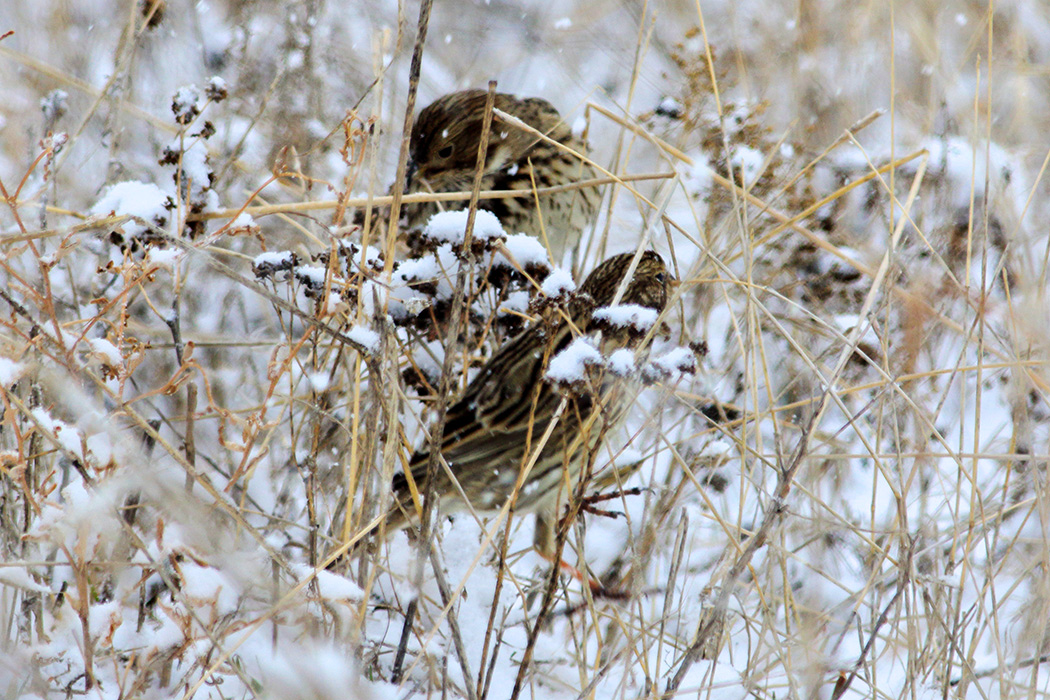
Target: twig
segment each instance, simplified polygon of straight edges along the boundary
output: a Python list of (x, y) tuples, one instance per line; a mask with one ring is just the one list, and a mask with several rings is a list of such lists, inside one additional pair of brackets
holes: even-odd
[[(348, 198), (344, 200), (330, 200), (254, 206), (200, 213), (187, 216), (187, 221), (195, 221), (232, 218), (243, 212), (256, 217), (278, 213), (297, 213), (335, 209), (342, 205), (347, 208), (371, 205), (375, 207), (394, 205), (394, 195)], [(646, 173), (632, 175), (612, 176), (582, 180), (576, 182), (547, 187), (509, 190), (480, 190), (478, 200), (495, 200), (540, 196), (594, 187), (607, 184), (671, 179), (675, 177), (675, 173)], [(466, 201), (471, 199), (473, 192), (424, 192), (403, 194), (399, 200), (401, 204)], [(0, 241), (13, 240), (17, 237), (3, 237)]]
[(831, 696), (831, 700), (838, 700), (847, 691), (863, 665), (873, 646), (880, 628), (887, 622), (890, 611), (896, 606), (898, 601), (910, 583), (910, 543), (909, 545), (909, 554), (903, 558), (907, 564), (901, 567), (901, 576), (894, 596), (884, 608), (870, 632), (866, 643), (850, 674), (840, 679), (836, 683)]
[[(464, 292), (468, 274), (474, 274), (474, 258), (471, 245), (474, 221), (484, 167), (495, 96), (496, 81), (490, 81), (485, 114), (480, 135), (474, 184), (462, 249), (463, 258), (460, 262), (454, 291), (450, 305), (451, 315), (446, 340), (439, 396), (444, 399), (452, 394), (454, 386), (452, 372), (460, 326), (463, 322)], [(435, 491), (447, 414), (448, 401), (439, 401), (437, 418), (429, 434), (429, 451), (423, 497), (423, 511), (420, 518), (420, 558), (427, 557), (432, 546), (430, 532), (435, 496), (439, 496)], [(410, 629), (417, 609), (416, 597), (406, 611), (405, 627)], [(397, 661), (403, 661), (404, 655), (403, 646), (399, 646), (395, 670), (399, 678), (400, 670)], [(422, 583), (422, 567), (420, 563), (416, 569), (417, 589)], [(469, 681), (472, 677), (464, 666), (466, 684), (473, 695), (474, 689)]]
[[(392, 269), (396, 242), (396, 230), (400, 216), (400, 210), (414, 115), (415, 104), (422, 59), (432, 6), (432, 0), (422, 0), (419, 13), (416, 38), (410, 65), (409, 86), (397, 172), (392, 192), (391, 210), (386, 245), (387, 252), (385, 263), (385, 272), (389, 274)], [(400, 683), (408, 639), (417, 606), (418, 597), (413, 599), (406, 611), (406, 619), (391, 674), (391, 681), (396, 684)], [(417, 578), (422, 579), (422, 567), (421, 562), (416, 565), (419, 570)]]
[[(396, 237), (404, 188), (415, 109), (416, 98), (423, 54), (433, 0), (422, 0), (419, 13), (416, 38), (410, 64), (409, 83), (396, 176), (393, 185), (390, 205), (391, 209), (386, 244), (386, 272), (390, 271), (392, 265), (396, 243)], [(352, 206), (349, 200), (344, 200), (341, 206)]]
[[(450, 611), (448, 618), (449, 627), (457, 657), (460, 663), (464, 678), (464, 688), (469, 700), (477, 700), (477, 693), (472, 683), (473, 675), (470, 668), (469, 661), (462, 639), (457, 616)], [(449, 607), (452, 596), (444, 571), (444, 566), (438, 548), (430, 546), (429, 551), (430, 559), (443, 604)]]

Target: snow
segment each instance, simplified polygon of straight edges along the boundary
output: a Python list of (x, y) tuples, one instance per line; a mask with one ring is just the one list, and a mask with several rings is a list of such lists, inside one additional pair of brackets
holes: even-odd
[(553, 381), (567, 384), (582, 381), (586, 378), (586, 370), (588, 366), (599, 366), (605, 363), (601, 354), (590, 339), (580, 336), (564, 349), (555, 355), (550, 360), (546, 377)]
[(112, 367), (120, 367), (123, 363), (123, 358), (119, 350), (109, 341), (105, 339), (97, 338), (95, 339), (89, 339), (88, 343), (93, 353), (100, 357), (104, 363)]
[[(434, 297), (440, 301), (452, 297), (454, 277), (458, 271), (460, 263), (450, 244), (446, 243), (438, 247), (434, 253), (400, 262), (394, 271), (389, 285), (383, 285), (380, 290), (382, 299), (389, 291), (390, 313), (396, 317), (410, 313), (418, 313), (429, 306), (431, 302), (429, 296), (416, 289), (422, 283), (433, 283), (436, 287)], [(369, 295), (364, 295), (367, 301)]]
[(738, 172), (742, 174), (744, 181), (749, 183), (753, 181), (761, 172), (766, 159), (765, 155), (750, 146), (739, 145), (733, 150), (732, 157), (732, 161), (735, 177)]
[(655, 309), (635, 304), (620, 304), (613, 306), (598, 308), (592, 313), (592, 318), (596, 321), (620, 328), (632, 328), (637, 331), (645, 332), (655, 324), (659, 314)]
[(1024, 171), (1023, 165), (998, 144), (975, 144), (961, 137), (931, 138), (922, 144), (929, 152), (929, 171), (945, 176), (950, 184), (946, 192), (953, 194), (952, 205), (962, 209), (968, 206), (972, 187), (974, 196), (980, 198), (985, 192), (987, 181), (999, 190), (999, 183), (1009, 183)]
[[(21, 59), (0, 64), (6, 103), (0, 114), (0, 169), (13, 199), (0, 217), (2, 236), (44, 233), (32, 243), (7, 243), (0, 284), (29, 314), (6, 304), (0, 385), (22, 384), (4, 416), (0, 454), (10, 511), (28, 520), (17, 529), (18, 558), (0, 568), (10, 652), (0, 672), (14, 691), (45, 697), (182, 696), (228, 651), (193, 697), (459, 698), (465, 685), (449, 626), (457, 618), (473, 676), (491, 672), (490, 698), (512, 687), (551, 567), (531, 550), (533, 517), (516, 511), (506, 532), (487, 514), (434, 518), (435, 541), (455, 597), (446, 610), (431, 569), (404, 532), (375, 543), (363, 592), (352, 583), (357, 567), (315, 572), (301, 562), (338, 544), (345, 514), (360, 524), (387, 505), (388, 471), (417, 448), (443, 400), (453, 400), (513, 331), (497, 317), (528, 312), (528, 293), (562, 301), (608, 251), (635, 249), (642, 234), (681, 274), (684, 292), (664, 317), (674, 337), (707, 344), (707, 354), (657, 338), (652, 346), (597, 356), (593, 337), (554, 359), (568, 382), (622, 373), (640, 393), (592, 454), (604, 491), (615, 464), (641, 493), (597, 503), (628, 517), (585, 516), (571, 528), (563, 559), (616, 585), (610, 566), (627, 562), (629, 602), (588, 596), (581, 582), (563, 575), (553, 614), (539, 634), (523, 697), (620, 699), (665, 687), (746, 539), (770, 512), (783, 518), (732, 590), (724, 649), (690, 668), (677, 695), (781, 696), (804, 679), (859, 668), (852, 695), (939, 697), (965, 687), (974, 698), (1045, 693), (1038, 658), (1045, 584), (1034, 572), (1048, 541), (1040, 481), (1050, 437), (1045, 381), (1049, 293), (1041, 283), (1050, 205), (1039, 140), (1049, 119), (1050, 84), (1030, 68), (1050, 56), (1050, 7), (1035, 1), (995, 5), (996, 52), (970, 61), (986, 27), (978, 8), (947, 6), (917, 32), (905, 16), (829, 3), (803, 27), (817, 41), (800, 53), (798, 12), (771, 2), (704, 4), (707, 35), (693, 31), (697, 7), (665, 3), (645, 27), (665, 50), (639, 51), (637, 14), (626, 4), (465, 3), (433, 15), (417, 105), (495, 77), (502, 92), (548, 99), (578, 137), (586, 131), (594, 160), (620, 173), (674, 172), (672, 180), (631, 183), (665, 210), (668, 221), (647, 228), (655, 209), (623, 188), (605, 185), (600, 216), (550, 275), (546, 251), (528, 236), (481, 238), (474, 276), (509, 284), (506, 301), (486, 291), (468, 301), (483, 320), (450, 346), (452, 395), (435, 397), (387, 383), (414, 365), (436, 381), (448, 338), (440, 322), (461, 267), (461, 231), (438, 224), (425, 256), (413, 264), (404, 241), (371, 240), (394, 258), (388, 275), (375, 248), (362, 253), (353, 211), (330, 208), (345, 189), (382, 197), (396, 176), (412, 44), (383, 33), (406, 24), (398, 3), (374, 3), (356, 14), (341, 6), (198, 3), (137, 34), (133, 64), (120, 66), (123, 26), (107, 3), (42, 1), (6, 3)], [(929, 153), (900, 246), (886, 246), (924, 157), (838, 195), (800, 225), (847, 257), (875, 268), (888, 251), (894, 256), (871, 316), (859, 313), (872, 279), (790, 230), (765, 238), (779, 219), (922, 147)], [(300, 279), (333, 290), (322, 307), (287, 273), (269, 278), (268, 291), (366, 342), (381, 327), (392, 352), (383, 374), (244, 285), (217, 273), (216, 262), (244, 275), (254, 258), (257, 270), (305, 267)], [(218, 499), (184, 483), (185, 380), (198, 385), (195, 468), (218, 489)], [(884, 610), (900, 587), (903, 601), (926, 594), (968, 614), (949, 632), (925, 617)], [(147, 227), (127, 221), (119, 237), (80, 218), (90, 209), (94, 217), (136, 214), (186, 246), (124, 244)], [(932, 637), (970, 656), (916, 682), (904, 672), (923, 664), (923, 648), (895, 641)], [(407, 602), (420, 603), (400, 687), (365, 681), (389, 676)], [(178, 296), (183, 340), (198, 343), (191, 369), (174, 383), (169, 311)], [(807, 454), (785, 500), (770, 501), (780, 465), (805, 433)], [(874, 367), (853, 357), (838, 377), (829, 374), (854, 327), (877, 354)], [(714, 180), (728, 160), (756, 198), (749, 204)], [(790, 654), (798, 609), (819, 622), (804, 628), (811, 658)], [(294, 204), (317, 210), (233, 218), (242, 206)], [(183, 153), (183, 189), (158, 161), (167, 144)], [(144, 446), (139, 418), (161, 418), (165, 445)], [(852, 122), (878, 108), (884, 115), (825, 154)], [(120, 363), (128, 381), (98, 383), (98, 359)], [(189, 232), (184, 216), (221, 204), (229, 210)], [(145, 504), (130, 532), (120, 509), (131, 491)], [(814, 399), (825, 385), (837, 391), (812, 425)], [(620, 309), (606, 316), (632, 329), (652, 327)], [(715, 397), (741, 416), (724, 424), (712, 409)], [(970, 267), (955, 230), (974, 231)], [(284, 599), (302, 575), (317, 576), (317, 585)], [(165, 591), (155, 567), (163, 567), (184, 590)], [(17, 604), (36, 587), (43, 602), (27, 612)], [(656, 146), (649, 135), (684, 151), (685, 160)], [(273, 562), (255, 536), (273, 544), (283, 562)], [(714, 69), (721, 100), (704, 87)], [(217, 505), (234, 507), (243, 520), (230, 521)], [(540, 291), (510, 271), (522, 265)], [(504, 532), (511, 557), (498, 568)], [(81, 612), (95, 638), (84, 644)]]
[(200, 94), (198, 88), (192, 85), (187, 85), (177, 89), (172, 101), (172, 110), (179, 122), (185, 124), (192, 120), (200, 110)]
[(501, 315), (511, 312), (526, 313), (529, 307), (530, 296), (527, 291), (520, 290), (508, 294), (500, 309)]
[(19, 380), (25, 369), (23, 365), (8, 358), (0, 356), (0, 386), (9, 387)]
[(226, 82), (221, 76), (212, 76), (208, 81), (208, 85), (207, 89), (209, 93), (214, 94), (224, 93), (228, 92), (228, 87)]
[(260, 253), (254, 257), (252, 263), (253, 267), (262, 268), (269, 267), (279, 269), (291, 266), (295, 257), (291, 251), (272, 251)]
[(624, 347), (613, 352), (608, 358), (607, 364), (610, 371), (619, 376), (630, 376), (636, 369), (636, 365), (634, 352)]
[(576, 285), (570, 272), (560, 267), (554, 267), (544, 280), (541, 286), (541, 290), (544, 295), (551, 298), (558, 298), (563, 296), (576, 290)]
[(572, 130), (573, 135), (580, 139), (588, 128), (588, 122), (586, 118), (580, 116), (573, 121)]
[(300, 564), (293, 567), (300, 581), (313, 577), (316, 580), (321, 597), (327, 600), (340, 601), (360, 601), (364, 596), (364, 592), (356, 583), (345, 577), (323, 569), (315, 569), (304, 564)]
[(381, 338), (377, 332), (369, 328), (359, 325), (354, 325), (347, 333), (348, 337), (365, 348), (368, 352), (375, 353), (379, 350)]
[(85, 439), (85, 444), (88, 451), (94, 458), (95, 463), (101, 467), (107, 466), (114, 458), (112, 443), (108, 434), (104, 432), (100, 432), (89, 436)]
[(713, 171), (704, 155), (698, 153), (693, 155), (693, 165), (683, 164), (679, 166), (680, 175), (687, 191), (694, 194), (702, 194), (710, 192), (713, 182)]
[(176, 266), (185, 256), (184, 251), (174, 248), (165, 248), (151, 247), (148, 251), (147, 256), (147, 260), (152, 264), (164, 269), (174, 270)]
[[(186, 145), (182, 146), (180, 162), (182, 176), (185, 180), (185, 184), (191, 188), (191, 197), (198, 200), (211, 185), (212, 174), (206, 147), (202, 140), (196, 140)], [(181, 144), (175, 140), (170, 146), (171, 150), (178, 151)]]
[(283, 645), (279, 647), (261, 647), (252, 660), (252, 669), (260, 672), (267, 696), (279, 698), (351, 698), (363, 700), (396, 700), (402, 696), (396, 686), (380, 682), (375, 683), (364, 680), (366, 676), (348, 656), (343, 646), (327, 645), (310, 642)]
[(52, 417), (45, 409), (38, 407), (31, 410), (34, 417), (44, 430), (54, 437), (64, 449), (83, 460), (84, 457), (84, 448), (80, 434), (75, 428), (60, 420)]
[(444, 343), (440, 338), (421, 345), (413, 354), (413, 360), (415, 364), (426, 377), (430, 381), (436, 381), (441, 375), (444, 356)]
[[(468, 208), (456, 211), (448, 211), (436, 213), (430, 218), (423, 231), (424, 236), (439, 243), (463, 244), (469, 212)], [(489, 211), (478, 208), (476, 212), (472, 236), (474, 241), (489, 242), (503, 239), (506, 235), (497, 217)]]
[(683, 108), (681, 104), (676, 98), (669, 96), (665, 96), (661, 100), (656, 109), (657, 113), (660, 114), (671, 117), (676, 117), (681, 115), (683, 111)]
[(328, 373), (322, 372), (311, 372), (306, 375), (312, 390), (319, 393), (328, 389), (329, 385), (329, 377)]
[(679, 377), (684, 374), (693, 374), (696, 370), (696, 358), (694, 353), (686, 347), (676, 347), (651, 360), (651, 364), (662, 373), (668, 376)]
[(33, 580), (26, 569), (19, 566), (0, 566), (0, 584), (17, 588), (22, 590), (43, 593), (52, 593), (49, 588), (40, 584)]
[[(503, 245), (517, 263), (525, 267), (534, 265), (545, 266), (549, 265), (547, 251), (538, 240), (525, 234), (515, 234), (507, 237)], [(494, 261), (494, 266), (511, 266), (510, 262), (497, 256)]]
[(254, 218), (249, 213), (242, 211), (229, 223), (230, 227), (236, 229), (241, 228), (248, 229), (255, 228), (256, 224)]
[[(134, 216), (161, 228), (166, 225), (169, 217), (168, 209), (172, 203), (171, 196), (154, 184), (137, 181), (125, 181), (110, 186), (102, 197), (90, 210), (93, 216)], [(146, 226), (132, 220), (122, 225), (126, 234), (133, 237), (141, 234), (147, 230)]]
[(328, 267), (320, 266), (301, 265), (295, 268), (295, 274), (298, 279), (309, 286), (315, 288), (324, 288), (325, 280), (328, 271)]
[(236, 610), (239, 595), (237, 587), (231, 579), (221, 571), (210, 566), (184, 561), (180, 567), (180, 578), (182, 582), (182, 593), (192, 601), (202, 603), (211, 608), (216, 615), (223, 615)]

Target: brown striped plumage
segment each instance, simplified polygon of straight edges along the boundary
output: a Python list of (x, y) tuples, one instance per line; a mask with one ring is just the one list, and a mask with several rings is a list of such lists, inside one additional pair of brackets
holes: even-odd
[[(475, 511), (499, 510), (513, 492), (520, 471), (551, 422), (565, 394), (544, 378), (550, 359), (569, 344), (578, 333), (589, 331), (593, 309), (610, 305), (633, 259), (633, 253), (609, 257), (590, 274), (568, 306), (569, 322), (560, 314), (549, 322), (538, 322), (501, 347), (467, 388), (463, 396), (449, 408), (441, 442), (441, 454)], [(585, 459), (623, 417), (635, 392), (634, 382), (597, 368), (569, 397), (567, 405), (518, 494), (516, 512), (537, 512), (537, 546), (549, 555), (553, 519), (578, 480)], [(662, 310), (666, 304), (672, 278), (659, 255), (650, 251), (643, 253), (620, 302)], [(394, 483), (396, 502), (387, 519), (387, 532), (407, 526), (415, 517), (416, 509), (406, 477), (399, 474)], [(440, 466), (434, 492), (446, 513), (467, 507), (444, 467)], [(602, 354), (621, 347), (634, 347), (640, 336), (628, 332), (603, 329)], [(423, 489), (429, 455), (425, 447), (413, 456), (409, 471), (420, 493)]]
[[(484, 90), (466, 90), (441, 97), (420, 112), (412, 130), (406, 193), (471, 191), (487, 96)], [(563, 149), (519, 128), (494, 118), (490, 131), (482, 190), (534, 189), (563, 185), (597, 177), (592, 167)], [(576, 247), (583, 229), (594, 219), (600, 199), (597, 189), (592, 187), (539, 196), (539, 209), (534, 197), (483, 200), (479, 206), (497, 215), (508, 233), (525, 233), (542, 241), (541, 221), (555, 259), (559, 261), (564, 251)], [(584, 155), (588, 153), (587, 144), (575, 136), (555, 108), (541, 98), (519, 98), (501, 92), (495, 96), (495, 107), (521, 120), (558, 143)], [(405, 206), (403, 211), (410, 229), (423, 226), (440, 208), (438, 203), (418, 203)], [(452, 209), (462, 208), (462, 204), (445, 205)]]

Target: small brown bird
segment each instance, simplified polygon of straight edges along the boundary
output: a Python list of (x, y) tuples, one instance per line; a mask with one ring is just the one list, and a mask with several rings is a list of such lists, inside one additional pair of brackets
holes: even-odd
[[(622, 254), (607, 259), (592, 272), (566, 306), (546, 322), (538, 322), (501, 347), (466, 389), (464, 394), (448, 411), (439, 449), (448, 469), (440, 465), (433, 491), (444, 513), (466, 509), (460, 490), (476, 511), (499, 510), (513, 493), (519, 477), (554, 418), (564, 396), (568, 400), (550, 436), (517, 493), (516, 512), (537, 512), (536, 545), (542, 555), (553, 555), (555, 517), (576, 488), (584, 468), (611, 429), (623, 419), (636, 393), (637, 383), (603, 365), (592, 366), (565, 393), (546, 378), (551, 359), (582, 333), (602, 329), (601, 356), (622, 348), (635, 349), (646, 333), (640, 329), (600, 322), (594, 310), (611, 305), (626, 275), (634, 254)], [(660, 312), (666, 306), (673, 279), (659, 255), (649, 250), (642, 254), (619, 304), (636, 305)], [(386, 527), (388, 534), (419, 520), (408, 477), (400, 473), (393, 482), (396, 503), (387, 516)], [(412, 457), (408, 472), (418, 494), (424, 491), (429, 453), (425, 446)]]
[[(440, 98), (422, 110), (414, 123), (410, 144), (410, 159), (406, 179), (406, 193), (425, 192), (469, 192), (472, 188), (486, 104), (487, 91), (474, 89), (453, 93)], [(569, 184), (597, 177), (592, 167), (567, 151), (494, 116), (491, 126), (481, 188), (485, 190), (529, 190)], [(575, 247), (584, 228), (592, 222), (600, 202), (598, 189), (592, 187), (558, 192), (539, 196), (539, 205), (534, 197), (482, 200), (479, 206), (498, 216), (508, 234), (525, 233), (542, 241), (544, 230), (555, 260), (559, 262), (565, 250)], [(541, 98), (519, 98), (509, 94), (497, 93), (494, 107), (519, 119), (556, 142), (584, 155), (588, 153), (587, 144), (575, 136), (552, 105)], [(403, 211), (410, 229), (423, 226), (440, 208), (438, 203), (418, 203), (405, 206)], [(465, 202), (444, 205), (451, 209), (464, 208)]]

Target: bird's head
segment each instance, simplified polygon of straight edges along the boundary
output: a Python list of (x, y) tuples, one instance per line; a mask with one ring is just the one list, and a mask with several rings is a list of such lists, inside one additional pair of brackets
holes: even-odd
[[(665, 308), (675, 281), (660, 255), (653, 251), (645, 251), (641, 256), (623, 294), (619, 300), (619, 304), (634, 304), (651, 308), (659, 312)], [(635, 253), (625, 253), (608, 258), (590, 273), (580, 288), (580, 292), (589, 295), (598, 307), (608, 306), (612, 304), (616, 294), (628, 272)]]
[[(414, 178), (427, 179), (439, 174), (460, 170), (473, 170), (477, 162), (478, 149), (484, 120), (487, 93), (483, 90), (467, 90), (443, 96), (423, 109), (414, 123), (410, 143), (409, 186)], [(503, 123), (494, 115), (490, 128), (484, 172), (491, 173), (523, 160), (538, 140), (536, 136), (510, 124)], [(564, 137), (570, 132), (555, 109), (544, 100), (537, 98), (519, 98), (509, 94), (496, 93), (494, 107), (520, 119), (534, 128), (556, 139)]]

